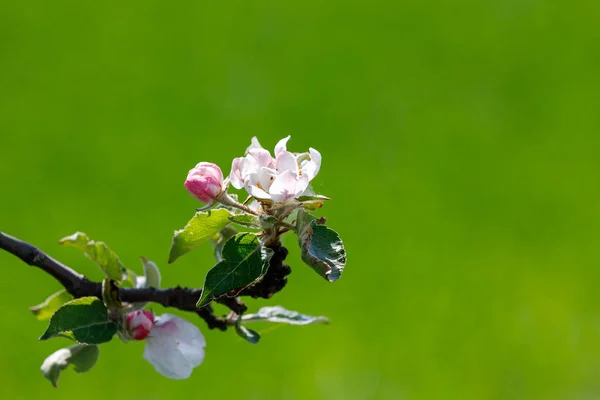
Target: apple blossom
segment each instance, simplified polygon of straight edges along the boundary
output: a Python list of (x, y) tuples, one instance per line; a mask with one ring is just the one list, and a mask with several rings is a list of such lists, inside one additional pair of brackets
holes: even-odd
[(206, 342), (198, 327), (184, 319), (170, 314), (164, 314), (156, 318), (149, 336), (147, 336), (143, 357), (152, 364), (157, 372), (171, 379), (185, 379), (189, 377), (193, 369), (201, 364), (205, 355), (204, 349)]
[(311, 147), (307, 153), (295, 154), (287, 151), (287, 141), (291, 138), (288, 136), (278, 142), (274, 150), (275, 158), (265, 149), (261, 146), (256, 137), (252, 138), (251, 145), (247, 148), (245, 157), (235, 158), (232, 163), (232, 169), (230, 175), (230, 183), (237, 189), (245, 188), (249, 194), (257, 199), (266, 200), (271, 200), (275, 202), (283, 202), (300, 196), (307, 190), (309, 183), (319, 172), (322, 158), (320, 153)]
[(146, 340), (143, 357), (154, 366), (157, 372), (172, 379), (185, 379), (189, 377), (193, 369), (202, 363), (204, 356), (205, 339), (198, 328), (193, 324), (182, 318), (169, 314), (164, 314), (155, 318), (152, 312), (144, 310), (128, 313), (126, 320), (126, 326), (129, 333), (137, 340)]
[(224, 185), (222, 171), (216, 164), (205, 162), (199, 162), (194, 168), (189, 171), (184, 185), (188, 192), (199, 200), (205, 203), (213, 202), (222, 194)]

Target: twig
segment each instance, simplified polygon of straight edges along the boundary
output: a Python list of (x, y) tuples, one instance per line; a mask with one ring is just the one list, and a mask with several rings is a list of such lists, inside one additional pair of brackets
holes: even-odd
[[(14, 255), (29, 265), (38, 267), (53, 277), (75, 298), (90, 296), (101, 298), (102, 284), (98, 282), (94, 282), (46, 254), (35, 246), (4, 233), (0, 232), (0, 248)], [(184, 311), (194, 312), (200, 316), (211, 329), (216, 328), (224, 331), (228, 326), (227, 320), (214, 316), (211, 304), (197, 309), (196, 304), (202, 293), (202, 289), (178, 287), (164, 289), (144, 288), (119, 288), (120, 300), (127, 303), (152, 302)], [(275, 252), (270, 262), (269, 270), (260, 282), (243, 290), (239, 296), (249, 296), (253, 298), (269, 298), (284, 287), (287, 281), (286, 277), (291, 271), (290, 267), (282, 263), (287, 255), (287, 249), (277, 241), (270, 246)], [(224, 297), (217, 300), (239, 315), (243, 314), (246, 310), (246, 305), (237, 298), (230, 298)]]
[[(16, 256), (26, 263), (41, 269), (53, 277), (75, 298), (90, 296), (101, 297), (102, 286), (100, 282), (94, 282), (46, 254), (35, 246), (4, 233), (0, 232), (0, 248)], [(200, 289), (178, 287), (166, 289), (142, 288), (123, 288), (119, 290), (121, 300), (128, 303), (147, 302), (152, 302), (186, 311), (194, 312), (204, 319), (210, 328), (226, 329), (227, 324), (212, 314), (212, 307), (206, 306), (200, 309), (196, 307), (196, 303), (200, 297), (202, 290)]]

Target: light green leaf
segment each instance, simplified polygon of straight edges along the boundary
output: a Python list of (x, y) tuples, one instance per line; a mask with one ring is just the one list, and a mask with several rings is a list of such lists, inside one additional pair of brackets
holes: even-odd
[(225, 227), (210, 240), (213, 246), (213, 250), (214, 256), (217, 262), (223, 261), (222, 251), (225, 244), (229, 239), (239, 233), (237, 229), (230, 225), (228, 225)]
[(85, 233), (81, 232), (77, 232), (69, 236), (63, 238), (59, 240), (59, 244), (71, 246), (79, 249), (84, 252), (88, 251), (87, 250), (87, 245), (91, 240)]
[(62, 238), (59, 242), (60, 244), (72, 246), (77, 248), (84, 252), (84, 254), (94, 262), (105, 272), (106, 276), (119, 283), (123, 277), (123, 273), (126, 271), (124, 266), (117, 255), (103, 242), (97, 242), (90, 240), (86, 234), (81, 232), (76, 232), (75, 234)]
[(135, 288), (139, 279), (137, 275), (134, 271), (130, 269), (126, 269), (123, 273), (122, 281), (120, 287), (125, 288)]
[(240, 214), (234, 215), (229, 216), (229, 220), (234, 223), (248, 228), (255, 229), (261, 229), (261, 224), (260, 219), (256, 216), (249, 214)]
[(271, 231), (273, 230), (276, 223), (279, 222), (278, 219), (271, 215), (266, 214), (262, 214), (259, 218), (261, 229), (265, 231)]
[(256, 313), (243, 315), (241, 319), (244, 322), (263, 321), (277, 323), (282, 323), (294, 325), (325, 324), (329, 324), (328, 318), (321, 316), (312, 316), (301, 314), (299, 312), (288, 310), (280, 306), (274, 306), (272, 307), (263, 307)]
[(76, 345), (58, 350), (45, 359), (41, 367), (42, 374), (56, 387), (61, 371), (67, 368), (71, 363), (74, 367), (75, 372), (82, 373), (89, 371), (95, 364), (98, 358), (99, 352), (98, 346), (94, 345), (76, 344)]
[(110, 278), (105, 278), (102, 282), (102, 299), (106, 307), (110, 310), (116, 310), (120, 309), (122, 304), (119, 298), (119, 289), (115, 282), (109, 279)]
[(65, 303), (73, 299), (73, 296), (63, 289), (55, 293), (50, 296), (42, 303), (35, 306), (30, 307), (29, 309), (35, 316), (39, 320), (45, 320), (50, 319), (55, 312)]
[(86, 255), (102, 269), (110, 279), (119, 282), (122, 278), (122, 273), (125, 269), (118, 256), (103, 242), (90, 241), (87, 246)]
[(101, 300), (95, 297), (83, 297), (66, 303), (56, 311), (50, 320), (48, 328), (40, 338), (40, 340), (45, 340), (57, 336), (64, 336), (71, 337), (75, 340), (81, 343), (92, 344), (98, 344), (110, 341), (117, 330), (117, 325), (113, 322), (109, 320), (107, 309)]
[(195, 215), (182, 230), (175, 231), (172, 241), (168, 262), (172, 263), (179, 257), (195, 248), (205, 240), (211, 238), (216, 234), (230, 222), (228, 217), (231, 216), (231, 212), (223, 208), (207, 211), (198, 211)]
[(342, 241), (336, 232), (322, 224), (318, 224), (316, 218), (302, 210), (299, 210), (297, 217), (297, 226), (298, 242), (301, 249), (301, 256), (303, 261), (314, 269), (320, 275), (331, 282), (337, 281), (341, 275), (346, 263), (346, 252)]
[(144, 277), (139, 279), (136, 287), (141, 288), (160, 288), (161, 278), (160, 272), (157, 266), (154, 262), (148, 260), (144, 257), (141, 258), (143, 265), (144, 273)]
[[(144, 271), (144, 276), (137, 277), (135, 285), (135, 288), (160, 288), (161, 276), (158, 268), (155, 263), (146, 259), (145, 257), (141, 257), (143, 265)], [(130, 311), (145, 309), (148, 303), (146, 302), (139, 302), (129, 305)]]
[(235, 326), (235, 330), (238, 335), (246, 340), (250, 343), (252, 344), (256, 344), (260, 341), (260, 337), (259, 333), (240, 324), (238, 319), (238, 321)]
[(296, 199), (301, 202), (310, 201), (324, 201), (331, 200), (331, 199), (325, 196), (321, 195), (312, 195), (308, 196), (301, 196)]
[(304, 201), (306, 202), (302, 202), (302, 206), (304, 209), (311, 210), (316, 210), (322, 207), (323, 207), (324, 203), (323, 201)]
[(233, 296), (240, 292), (241, 290), (259, 280), (267, 271), (269, 265), (269, 261), (274, 251), (261, 245), (259, 238), (254, 233), (240, 233), (228, 240), (225, 245), (222, 252), (223, 259), (208, 272), (206, 276), (201, 297), (197, 303), (197, 307), (201, 307), (207, 304), (211, 301), (225, 295)]

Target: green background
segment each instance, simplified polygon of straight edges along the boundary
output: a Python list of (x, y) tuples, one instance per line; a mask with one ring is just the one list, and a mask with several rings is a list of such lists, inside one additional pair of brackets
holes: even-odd
[(220, 2), (112, 1), (33, 1), (3, 0), (0, 7), (0, 229), (32, 243), (96, 280), (101, 275), (76, 249), (59, 247), (58, 239), (79, 230), (108, 243), (128, 266), (141, 272), (141, 254), (160, 264), (165, 285), (199, 286), (213, 262), (208, 244), (171, 265), (166, 264), (172, 232), (185, 224), (199, 204), (182, 188), (187, 171), (201, 160), (219, 163), (227, 175), (232, 157), (240, 156), (255, 134), (269, 150), (281, 138), (291, 133), (290, 150), (299, 152), (315, 146), (323, 155), (323, 165), (314, 188), (333, 199), (320, 213), (345, 241), (349, 261), (342, 279), (331, 285), (300, 262), (294, 239), (287, 238), (293, 270), (287, 289), (269, 301), (247, 301), (252, 311), (267, 303), (331, 318), (331, 326), (283, 327), (264, 334), (260, 345), (249, 345), (232, 332), (208, 331), (201, 320), (188, 315), (204, 331), (208, 344), (206, 362), (186, 381), (171, 381), (157, 374), (142, 357), (143, 344), (114, 342), (101, 347), (99, 363), (87, 374), (64, 373), (56, 390), (39, 373), (40, 362), (66, 340), (35, 341), (46, 327), (26, 310), (60, 287), (49, 276), (1, 252), (0, 309), (0, 392), (3, 398), (120, 399), (220, 398), (254, 399), (592, 399), (600, 397), (599, 195), (600, 103), (600, 7), (593, 1), (498, 0), (494, 1), (224, 1)]

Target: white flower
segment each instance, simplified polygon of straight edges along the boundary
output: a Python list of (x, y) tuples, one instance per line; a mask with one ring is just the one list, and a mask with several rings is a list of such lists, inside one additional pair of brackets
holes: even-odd
[(198, 327), (184, 319), (170, 314), (163, 314), (156, 319), (146, 342), (143, 357), (154, 366), (157, 372), (171, 379), (187, 379), (191, 374), (192, 370), (203, 362), (205, 354), (204, 348), (206, 344), (205, 340)]
[(245, 188), (249, 194), (258, 199), (269, 199), (275, 202), (281, 202), (298, 197), (306, 191), (310, 181), (318, 174), (321, 163), (321, 155), (317, 150), (310, 148), (308, 153), (295, 154), (288, 151), (286, 146), (290, 135), (277, 143), (274, 150), (275, 158), (261, 146), (256, 137), (253, 138), (251, 144), (246, 151), (245, 157), (233, 159), (229, 182), (237, 189)]

